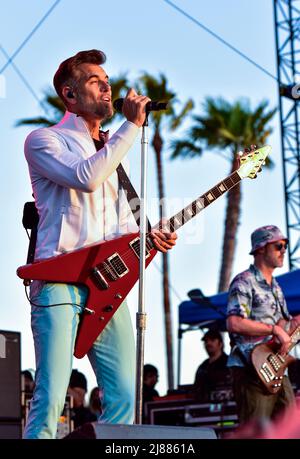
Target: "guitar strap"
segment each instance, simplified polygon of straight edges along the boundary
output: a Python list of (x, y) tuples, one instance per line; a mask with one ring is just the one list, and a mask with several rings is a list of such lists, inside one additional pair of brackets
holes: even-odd
[[(118, 175), (119, 183), (120, 187), (126, 192), (125, 194), (129, 205), (134, 217), (139, 228), (140, 226), (140, 199), (133, 186), (128, 176), (121, 163), (120, 163), (116, 170)], [(97, 150), (101, 149), (107, 141), (109, 137), (109, 131), (105, 131), (99, 130), (99, 140), (93, 139), (95, 145)], [(147, 231), (150, 232), (151, 230), (151, 225), (148, 218), (146, 219), (147, 225)], [(134, 208), (133, 203), (137, 204)]]
[(283, 317), (286, 321), (290, 321), (290, 317), (286, 314), (286, 312), (283, 307), (283, 306), (279, 300), (278, 294), (276, 289), (275, 293), (272, 287), (272, 293), (274, 297), (276, 304), (279, 305), (281, 312), (281, 313)]
[[(140, 228), (140, 199), (135, 190), (128, 176), (121, 163), (120, 163), (116, 170), (118, 175), (120, 187), (124, 189), (122, 190), (126, 191), (126, 196), (127, 200), (132, 212), (138, 226)], [(150, 232), (151, 230), (151, 225), (149, 220), (146, 216), (147, 227), (147, 231)], [(133, 208), (132, 202), (134, 202), (138, 204)]]

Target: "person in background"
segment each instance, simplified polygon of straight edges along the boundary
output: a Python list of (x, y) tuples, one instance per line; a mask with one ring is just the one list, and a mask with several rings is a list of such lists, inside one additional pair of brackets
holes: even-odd
[(73, 369), (71, 375), (69, 386), (67, 392), (67, 394), (72, 396), (73, 398), (72, 420), (73, 420), (75, 429), (84, 424), (90, 422), (96, 421), (97, 417), (89, 408), (85, 406), (85, 398), (87, 391), (87, 382), (86, 378), (83, 373), (79, 372), (77, 369)]
[(283, 266), (284, 257), (288, 241), (278, 227), (273, 225), (268, 225), (256, 229), (251, 236), (252, 247), (250, 253), (254, 258), (254, 263), (245, 271), (237, 275), (230, 284), (227, 312), (228, 316), (227, 327), (230, 333), (233, 346), (227, 364), (232, 368), (234, 384), (235, 399), (240, 423), (256, 419), (260, 420), (274, 418), (285, 408), (294, 404), (295, 399), (292, 387), (288, 376), (284, 375), (280, 390), (274, 394), (269, 392), (259, 378), (251, 361), (251, 352), (255, 345), (273, 340), (278, 343), (279, 353), (283, 356), (287, 354), (291, 342), (290, 333), (296, 328), (300, 321), (300, 315), (293, 317), (289, 314), (283, 293), (273, 274), (275, 269)]
[(145, 364), (144, 366), (143, 373), (143, 424), (146, 420), (146, 413), (145, 404), (150, 401), (154, 401), (154, 398), (159, 397), (159, 393), (158, 392), (155, 388), (156, 383), (157, 384), (159, 377), (158, 369), (153, 365), (149, 364)]
[(35, 385), (35, 382), (31, 371), (29, 370), (25, 370), (21, 372), (21, 386), (23, 391), (29, 394), (33, 393)]
[(102, 412), (100, 396), (101, 394), (100, 388), (98, 387), (94, 387), (91, 392), (90, 394), (89, 403), (89, 408), (92, 414), (96, 415), (97, 419), (99, 418)]
[(213, 392), (226, 388), (231, 388), (231, 377), (229, 368), (227, 366), (228, 355), (224, 351), (224, 346), (222, 334), (216, 329), (210, 329), (205, 334), (202, 339), (204, 341), (204, 345), (209, 358), (203, 361), (197, 370), (193, 388), (193, 395), (199, 402), (208, 402), (214, 399)]

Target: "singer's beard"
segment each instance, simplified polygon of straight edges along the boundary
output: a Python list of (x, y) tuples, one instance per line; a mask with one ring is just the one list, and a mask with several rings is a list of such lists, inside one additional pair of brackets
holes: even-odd
[(114, 112), (113, 108), (111, 103), (102, 103), (100, 104), (95, 104), (94, 110), (94, 114), (100, 119), (103, 121), (110, 119), (113, 116)]
[(102, 101), (98, 102), (95, 101), (88, 103), (79, 100), (81, 103), (82, 108), (78, 111), (78, 115), (85, 117), (98, 119), (102, 122), (103, 122), (109, 119), (113, 116), (114, 112), (112, 104), (110, 102), (106, 102)]

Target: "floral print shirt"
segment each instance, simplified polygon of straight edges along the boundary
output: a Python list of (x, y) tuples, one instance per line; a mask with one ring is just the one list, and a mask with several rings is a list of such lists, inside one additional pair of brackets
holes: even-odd
[[(272, 283), (269, 285), (258, 268), (254, 265), (250, 265), (249, 269), (237, 275), (233, 280), (230, 286), (228, 299), (227, 312), (227, 316), (234, 315), (271, 325), (275, 324), (281, 319), (289, 320), (292, 318), (288, 312), (286, 302), (282, 291), (275, 278), (272, 278)], [(228, 362), (228, 366), (244, 366), (246, 362), (250, 362), (250, 355), (251, 351), (256, 344), (270, 340), (273, 336), (249, 336), (237, 334), (231, 334), (232, 350)]]

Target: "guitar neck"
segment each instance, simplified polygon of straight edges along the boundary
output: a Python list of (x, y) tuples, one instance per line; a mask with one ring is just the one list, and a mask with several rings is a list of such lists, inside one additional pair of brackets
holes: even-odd
[(171, 232), (175, 231), (193, 218), (205, 208), (207, 207), (225, 193), (231, 189), (238, 184), (241, 180), (241, 178), (237, 171), (235, 171), (230, 175), (222, 181), (209, 190), (204, 194), (199, 197), (187, 206), (162, 224), (161, 222), (157, 225), (161, 228), (167, 229)]
[(291, 345), (290, 343), (288, 351), (289, 353), (298, 342), (300, 338), (300, 326), (297, 326), (297, 327), (290, 336), (291, 338)]

